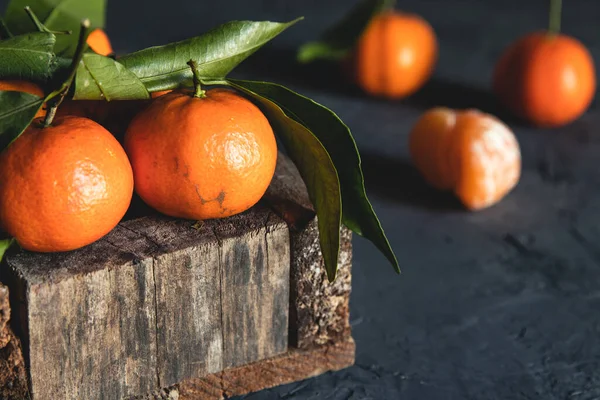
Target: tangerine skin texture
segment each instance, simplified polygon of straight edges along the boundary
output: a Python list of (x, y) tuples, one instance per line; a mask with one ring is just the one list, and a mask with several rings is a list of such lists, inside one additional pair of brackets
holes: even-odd
[(426, 21), (417, 15), (394, 12), (385, 12), (375, 17), (359, 39), (354, 57), (356, 63), (355, 76), (358, 85), (366, 92), (371, 95), (396, 99), (408, 96), (417, 91), (430, 77), (437, 61), (438, 51), (438, 45), (434, 30)]
[[(39, 97), (44, 97), (44, 92), (40, 87), (33, 83), (27, 81), (15, 80), (8, 80), (6, 81), (0, 81), (0, 91), (16, 91), (23, 92), (35, 95)], [(42, 108), (36, 113), (35, 118), (44, 116), (45, 112)]]
[(596, 76), (593, 58), (583, 44), (571, 37), (563, 35), (554, 36), (546, 32), (535, 32), (522, 38), (509, 47), (499, 60), (494, 71), (493, 84), (494, 91), (502, 103), (516, 115), (540, 127), (555, 127), (564, 125), (577, 119), (586, 111), (593, 99), (596, 88)]
[(13, 236), (24, 249), (40, 252), (54, 252), (74, 250), (96, 241), (112, 230), (119, 222), (129, 207), (133, 191), (133, 173), (124, 150), (114, 137), (102, 127), (89, 119), (77, 117), (56, 118), (52, 126), (41, 129), (41, 119), (35, 120), (18, 139), (13, 142), (0, 156), (0, 219), (5, 230)]
[(519, 182), (521, 171), (521, 157), (520, 148), (516, 138), (510, 129), (494, 116), (475, 110), (453, 110), (445, 108), (435, 108), (424, 113), (414, 126), (410, 136), (410, 151), (414, 164), (427, 182), (437, 189), (453, 191), (468, 210), (479, 210), (494, 205), (507, 195)]
[(135, 190), (148, 205), (166, 215), (189, 219), (210, 219), (227, 217), (244, 211), (256, 204), (264, 194), (274, 174), (277, 157), (277, 147), (273, 131), (266, 118), (254, 104), (229, 90), (215, 89), (206, 92), (206, 98), (194, 98), (190, 92), (177, 90), (159, 97), (147, 108), (135, 117), (125, 134), (125, 148), (131, 160), (135, 178)]
[(442, 107), (438, 107), (430, 110), (424, 113), (414, 126), (409, 139), (409, 149), (411, 156), (417, 167), (432, 186), (440, 190), (448, 190), (454, 187), (456, 178), (451, 167), (451, 162), (447, 150), (452, 139), (453, 130), (456, 124), (456, 112), (448, 108)]
[(103, 29), (97, 28), (88, 35), (87, 42), (88, 46), (95, 52), (98, 54), (105, 56), (112, 55), (113, 51), (110, 41), (107, 35)]

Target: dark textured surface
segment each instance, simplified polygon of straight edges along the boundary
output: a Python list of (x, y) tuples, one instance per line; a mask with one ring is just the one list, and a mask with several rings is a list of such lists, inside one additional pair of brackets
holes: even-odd
[[(350, 317), (357, 346), (356, 366), (343, 371), (246, 396), (245, 399), (478, 399), (565, 399), (584, 400), (600, 398), (600, 227), (599, 185), (600, 119), (596, 107), (573, 125), (552, 131), (529, 128), (499, 112), (489, 92), (493, 64), (505, 46), (525, 32), (545, 26), (547, 1), (417, 0), (400, 2), (403, 8), (423, 14), (436, 29), (440, 42), (440, 62), (432, 81), (415, 97), (398, 103), (371, 99), (335, 80), (335, 74), (326, 68), (299, 68), (292, 63), (290, 49), (313, 36), (350, 2), (222, 1), (211, 12), (201, 13), (201, 3), (173, 0), (167, 14), (145, 6), (144, 19), (165, 23), (165, 27), (151, 33), (115, 27), (115, 32), (131, 32), (130, 42), (115, 45), (121, 49), (184, 37), (230, 18), (271, 18), (283, 20), (303, 14), (307, 19), (287, 32), (237, 71), (245, 76), (268, 78), (288, 85), (334, 109), (352, 129), (364, 158), (368, 190), (404, 270), (398, 277), (371, 244), (357, 237), (354, 241), (353, 287)], [(516, 132), (523, 150), (524, 175), (517, 189), (496, 207), (477, 213), (466, 213), (451, 197), (440, 195), (426, 188), (411, 166), (406, 147), (408, 131), (421, 112), (432, 105), (481, 108), (502, 116)], [(600, 62), (599, 3), (594, 1), (565, 1), (563, 29), (586, 43)], [(193, 3), (198, 10), (180, 14), (176, 8)]]
[[(239, 68), (237, 74), (255, 78), (268, 78), (287, 85), (331, 107), (351, 127), (361, 150), (367, 174), (367, 189), (403, 267), (403, 275), (397, 276), (369, 242), (355, 236), (351, 317), (357, 348), (356, 367), (244, 397), (252, 400), (277, 399), (531, 399), (584, 400), (600, 398), (600, 202), (600, 116), (596, 106), (578, 122), (557, 130), (533, 130), (498, 111), (488, 91), (493, 64), (504, 47), (523, 33), (545, 27), (547, 0), (404, 0), (401, 8), (419, 13), (431, 22), (440, 40), (440, 61), (432, 81), (418, 94), (406, 101), (392, 102), (369, 99), (338, 81), (330, 70), (294, 66), (290, 51), (303, 40), (312, 38), (355, 1), (224, 0), (212, 3), (188, 0), (109, 0), (108, 30), (118, 53), (192, 36), (229, 19), (265, 19), (288, 20), (302, 14), (307, 18)], [(406, 145), (408, 130), (422, 111), (433, 105), (482, 108), (504, 117), (519, 137), (524, 159), (524, 176), (515, 191), (496, 207), (477, 213), (465, 213), (454, 200), (426, 188), (409, 163)], [(600, 4), (595, 0), (572, 0), (565, 3), (563, 29), (589, 45), (597, 64), (600, 60)]]

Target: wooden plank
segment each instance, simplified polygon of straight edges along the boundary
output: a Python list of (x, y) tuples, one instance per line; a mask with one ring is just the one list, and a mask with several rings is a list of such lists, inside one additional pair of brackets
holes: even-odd
[(158, 342), (162, 344), (158, 347), (159, 376), (160, 386), (169, 386), (187, 377), (199, 377), (222, 369), (223, 360), (219, 275), (218, 265), (219, 259), (218, 249), (211, 245), (201, 245), (195, 248), (181, 250), (159, 256), (155, 261), (155, 273), (157, 296), (157, 328)]
[[(117, 268), (99, 270), (76, 279), (69, 279), (30, 286), (27, 297), (29, 336), (29, 358), (33, 398), (60, 398), (75, 399), (118, 398), (137, 393), (141, 390), (149, 391), (158, 385), (156, 378), (156, 349), (154, 291), (151, 263), (146, 261), (128, 263)], [(116, 251), (99, 243), (95, 251)]]
[(6, 328), (6, 334), (9, 339), (4, 347), (0, 349), (0, 398), (14, 400), (29, 400), (29, 392), (25, 362), (22, 353), (20, 340), (14, 334), (8, 325)]
[(0, 349), (6, 346), (10, 339), (8, 328), (8, 323), (10, 319), (11, 310), (10, 306), (9, 297), (9, 292), (8, 287), (0, 283)]
[[(339, 277), (334, 285), (326, 281), (319, 245), (315, 216), (294, 166), (281, 157), (276, 173), (265, 199), (247, 212), (222, 220), (196, 222), (170, 218), (150, 212), (146, 216), (123, 222), (103, 239), (82, 249), (68, 253), (38, 254), (13, 250), (6, 258), (6, 267), (0, 270), (0, 279), (10, 283), (15, 325), (23, 339), (25, 359), (30, 369), (33, 400), (40, 398), (92, 399), (129, 397), (144, 393), (161, 393), (162, 398), (168, 398), (168, 393), (161, 389), (183, 381), (214, 378), (224, 369), (241, 371), (261, 360), (276, 360), (280, 354), (292, 364), (302, 353), (288, 347), (289, 335), (295, 337), (291, 344), (310, 352), (324, 350), (320, 345), (335, 346), (350, 340), (347, 308), (349, 296), (350, 232), (343, 229)], [(282, 373), (282, 380), (304, 377), (321, 370), (319, 365), (307, 366), (321, 361), (317, 357), (293, 374)], [(255, 374), (252, 383), (245, 383), (248, 390), (275, 384), (276, 378), (263, 371), (265, 379)], [(286, 370), (293, 370), (293, 365), (282, 363)], [(353, 361), (346, 357), (345, 366)]]
[(268, 359), (229, 369), (200, 378), (185, 380), (175, 385), (142, 395), (131, 397), (125, 400), (223, 400), (234, 396), (238, 396), (310, 378), (331, 371), (337, 371), (353, 365), (355, 358), (355, 343), (350, 336), (343, 340), (323, 346), (314, 346), (309, 349), (291, 349), (284, 354)]
[(0, 283), (0, 399), (24, 400), (28, 398), (28, 385), (24, 359), (22, 354), (20, 341), (14, 334), (8, 323), (11, 315), (11, 310), (9, 302), (9, 291), (7, 287)]
[(287, 225), (268, 208), (258, 205), (249, 211), (225, 220), (206, 221), (193, 227), (194, 221), (177, 220), (156, 215), (123, 222), (102, 240), (77, 251), (59, 254), (41, 254), (19, 251), (7, 257), (9, 280), (21, 294), (14, 304), (24, 313), (20, 325), (30, 370), (32, 393), (35, 398), (118, 398), (151, 391), (193, 377), (201, 377), (229, 366), (244, 364), (279, 354), (287, 350), (289, 286), (289, 238)]
[(291, 345), (300, 348), (308, 348), (341, 340), (350, 335), (349, 314), (349, 300), (351, 288), (352, 234), (346, 227), (341, 228), (340, 249), (337, 279), (332, 283), (328, 282), (320, 248), (317, 221), (305, 187), (296, 168), (288, 158), (280, 157), (277, 164), (276, 175), (265, 196), (271, 208), (287, 222), (290, 227), (291, 254), (289, 339)]
[(335, 371), (354, 365), (355, 349), (354, 341), (350, 338), (346, 338), (346, 340), (306, 350), (292, 349), (288, 352), (280, 356), (235, 368), (230, 369), (199, 379), (187, 380), (166, 391), (172, 397), (163, 397), (164, 399), (175, 398), (182, 400), (219, 400), (301, 380), (316, 376), (329, 371)]
[(286, 225), (265, 208), (259, 207), (255, 210), (259, 217), (260, 225), (247, 229), (247, 233), (241, 233), (239, 227), (246, 225), (243, 214), (230, 219), (228, 223), (217, 226), (214, 231), (219, 240), (220, 269), (222, 304), (222, 318), (224, 349), (223, 360), (223, 368), (241, 365), (285, 352), (287, 348), (289, 289), (289, 269), (290, 263), (288, 230)]

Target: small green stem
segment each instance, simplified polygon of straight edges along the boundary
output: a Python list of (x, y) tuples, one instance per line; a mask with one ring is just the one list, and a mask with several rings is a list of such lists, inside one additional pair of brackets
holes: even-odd
[(0, 17), (0, 39), (7, 39), (13, 37), (12, 33), (10, 31), (3, 18)]
[(46, 97), (49, 105), (49, 108), (42, 126), (46, 127), (50, 126), (53, 120), (57, 110), (67, 94), (75, 78), (77, 70), (82, 59), (86, 48), (86, 43), (88, 31), (90, 27), (90, 23), (89, 19), (85, 19), (81, 23), (80, 33), (76, 50), (70, 66), (68, 77), (58, 90), (56, 90)]
[(562, 0), (550, 0), (549, 23), (549, 29), (548, 29), (551, 34), (556, 35), (560, 34), (561, 26), (562, 2)]
[(206, 93), (201, 87), (201, 80), (196, 61), (190, 60), (187, 63), (190, 67), (192, 71), (193, 75), (193, 82), (195, 91), (194, 96), (194, 97), (199, 98), (204, 98), (206, 97)]
[(32, 21), (36, 27), (39, 31), (40, 32), (56, 34), (70, 34), (73, 32), (69, 31), (52, 31), (45, 27), (45, 26), (37, 17), (33, 11), (29, 6), (25, 6), (25, 10)]

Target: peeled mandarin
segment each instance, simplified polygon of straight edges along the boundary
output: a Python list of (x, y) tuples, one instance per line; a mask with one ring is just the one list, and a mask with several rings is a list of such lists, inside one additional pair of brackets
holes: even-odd
[(493, 116), (474, 110), (468, 110), (459, 114), (455, 129), (457, 133), (451, 149), (452, 157), (455, 162), (457, 178), (454, 192), (468, 209), (476, 210), (488, 207), (498, 202), (510, 192), (516, 185), (520, 177), (521, 167), (521, 157), (519, 145), (512, 131), (503, 123)]
[(455, 194), (468, 209), (475, 210), (486, 208), (498, 202), (516, 186), (520, 177), (521, 167), (521, 158), (519, 145), (513, 133), (505, 124), (495, 117), (477, 110), (453, 110), (439, 106), (424, 113), (412, 129), (409, 140), (410, 154), (417, 169), (430, 185), (441, 190), (452, 190)]

